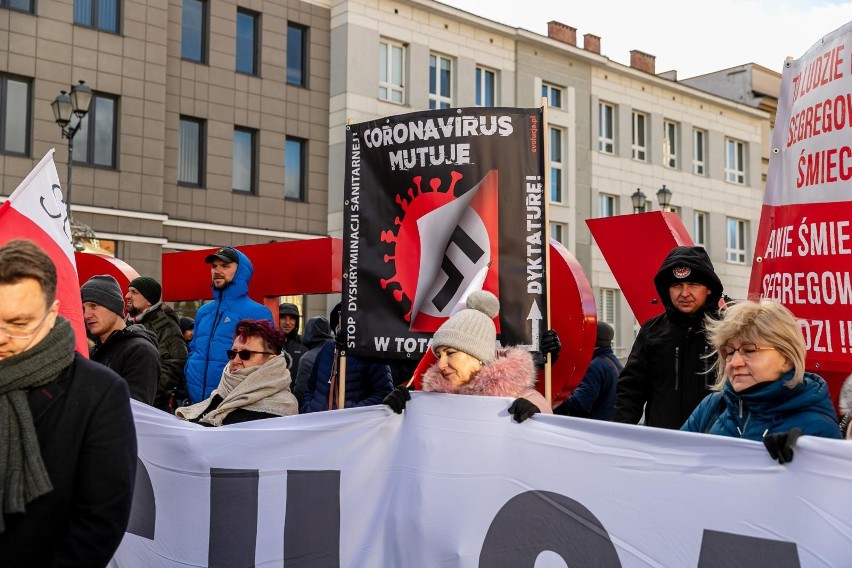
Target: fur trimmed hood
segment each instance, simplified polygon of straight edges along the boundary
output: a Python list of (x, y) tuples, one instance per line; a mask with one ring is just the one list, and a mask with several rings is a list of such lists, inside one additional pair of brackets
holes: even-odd
[(436, 362), (423, 374), (422, 387), (423, 392), (438, 392), (456, 394), (487, 396), (516, 397), (525, 397), (531, 390), (535, 390), (537, 374), (531, 354), (520, 347), (498, 348), (495, 361), (482, 367), (480, 371), (468, 382), (458, 388), (442, 375)]

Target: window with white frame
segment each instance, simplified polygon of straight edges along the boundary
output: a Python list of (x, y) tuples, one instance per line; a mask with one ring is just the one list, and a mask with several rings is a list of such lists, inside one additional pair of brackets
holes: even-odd
[(403, 105), (405, 92), (404, 87), (404, 68), (405, 48), (403, 44), (389, 40), (382, 39), (379, 44), (379, 56), (378, 60), (379, 72), (378, 99)]
[(648, 116), (644, 113), (634, 111), (632, 114), (632, 159), (640, 161), (647, 161), (647, 128)]
[(563, 139), (564, 133), (561, 128), (551, 127), (550, 130), (550, 201), (556, 203), (560, 203), (564, 201), (563, 188)]
[(430, 54), (429, 87), (429, 109), (447, 109), (452, 107), (452, 60), (444, 55)]
[(478, 107), (492, 107), (496, 106), (496, 71), (480, 66), (476, 66), (476, 92), (475, 105)]
[(708, 217), (708, 213), (700, 211), (694, 211), (693, 238), (694, 245), (706, 247), (707, 243)]
[(678, 163), (677, 155), (678, 149), (678, 125), (675, 121), (665, 120), (664, 125), (663, 151), (664, 161), (664, 166), (671, 168), (678, 168)]
[(600, 193), (599, 198), (598, 217), (611, 217), (618, 214), (616, 208), (617, 199), (615, 195)]
[(613, 105), (604, 102), (600, 102), (598, 116), (598, 151), (603, 153), (614, 154), (614, 127), (615, 109)]
[(731, 263), (742, 264), (746, 264), (746, 251), (747, 229), (748, 222), (746, 220), (729, 217), (727, 220), (727, 245), (726, 249), (727, 257), (727, 261)]
[(726, 148), (725, 172), (727, 181), (738, 184), (745, 184), (745, 143), (741, 141), (729, 138), (726, 138), (725, 144)]
[(617, 329), (616, 313), (617, 311), (619, 292), (617, 289), (602, 288), (599, 291), (598, 319), (609, 324), (614, 328)]
[(567, 232), (566, 224), (554, 222), (550, 222), (550, 237), (562, 244), (565, 244), (564, 239)]
[(706, 150), (707, 132), (700, 129), (693, 129), (693, 156), (692, 160), (693, 166), (693, 173), (697, 175), (706, 175)]
[(546, 83), (542, 83), (541, 96), (548, 100), (548, 106), (556, 108), (562, 108), (562, 96), (563, 88)]

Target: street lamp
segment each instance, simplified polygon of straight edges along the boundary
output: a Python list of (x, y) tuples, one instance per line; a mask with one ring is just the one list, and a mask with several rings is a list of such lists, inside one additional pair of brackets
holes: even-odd
[(664, 183), (661, 188), (657, 192), (657, 197), (660, 207), (661, 211), (669, 211), (669, 206), (671, 202), (671, 198), (672, 194), (671, 190), (667, 189)]
[(638, 187), (635, 192), (631, 195), (631, 199), (633, 207), (633, 212), (636, 213), (644, 212), (646, 203), (646, 196)]
[[(70, 229), (72, 221), (71, 211), (72, 197), (73, 139), (81, 127), (83, 119), (89, 110), (93, 94), (90, 88), (82, 79), (78, 84), (71, 87), (70, 92), (62, 90), (51, 104), (56, 122), (60, 127), (62, 132), (62, 137), (68, 139), (68, 154), (66, 192), (65, 198)], [(77, 122), (75, 126), (70, 126), (73, 115), (77, 117)]]

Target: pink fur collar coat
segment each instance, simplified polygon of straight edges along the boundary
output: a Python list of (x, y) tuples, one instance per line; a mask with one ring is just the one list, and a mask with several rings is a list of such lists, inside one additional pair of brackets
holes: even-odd
[(510, 347), (498, 349), (495, 361), (483, 367), (470, 381), (458, 387), (443, 376), (435, 363), (424, 373), (422, 381), (422, 391), (427, 392), (437, 392), (468, 395), (509, 397), (513, 398), (524, 397), (538, 406), (542, 413), (553, 414), (546, 400), (535, 388), (537, 374), (531, 354), (522, 348)]

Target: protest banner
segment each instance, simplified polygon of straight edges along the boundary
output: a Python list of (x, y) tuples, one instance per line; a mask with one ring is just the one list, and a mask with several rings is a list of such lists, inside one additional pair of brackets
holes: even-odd
[(835, 568), (848, 565), (852, 552), (852, 509), (847, 498), (852, 477), (852, 442), (809, 437), (798, 439), (793, 462), (780, 466), (759, 442), (740, 439), (541, 414), (518, 425), (506, 411), (512, 399), (415, 392), (401, 416), (382, 405), (270, 419), (208, 429), (133, 401), (140, 459), (130, 527), (111, 564), (116, 567), (231, 566), (322, 566), (431, 568), (609, 566), (626, 568), (731, 566)]
[(432, 334), (473, 289), (485, 289), (495, 293), (502, 303), (497, 328), (501, 343), (538, 349), (540, 335), (547, 329), (546, 206), (543, 191), (542, 109), (468, 108), (411, 113), (347, 126), (344, 202), (343, 317), (349, 355), (420, 359)]
[(69, 320), (76, 334), (76, 350), (88, 358), (88, 348), (75, 261), (75, 253), (71, 240), (70, 222), (53, 158), (55, 150), (51, 149), (0, 207), (0, 245), (14, 239), (27, 239), (33, 241), (51, 257), (57, 269), (57, 295), (60, 315)]
[(836, 398), (840, 378), (852, 371), (852, 263), (852, 146), (849, 135), (852, 129), (852, 27), (852, 21), (819, 40), (799, 59), (786, 61), (784, 67), (764, 198), (749, 290), (750, 299), (769, 298), (786, 305), (800, 319), (807, 348), (807, 368), (824, 376), (830, 383)]

